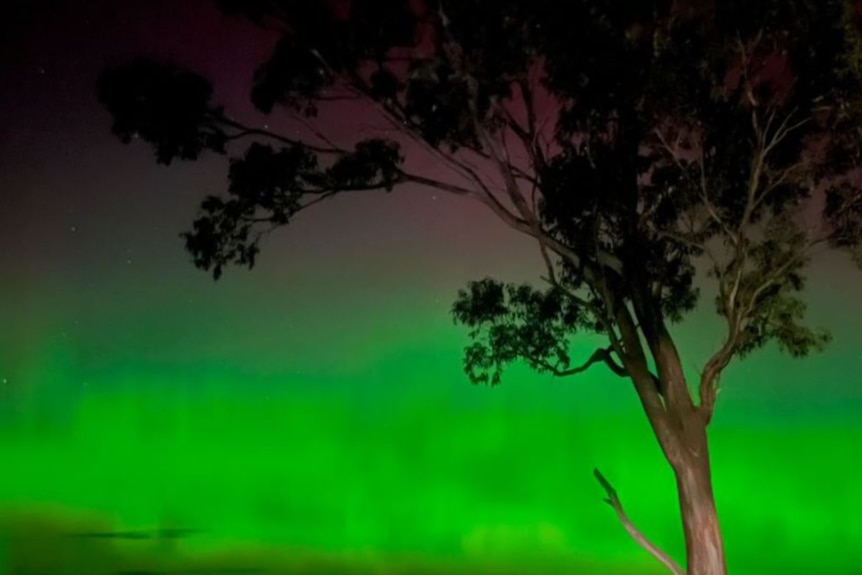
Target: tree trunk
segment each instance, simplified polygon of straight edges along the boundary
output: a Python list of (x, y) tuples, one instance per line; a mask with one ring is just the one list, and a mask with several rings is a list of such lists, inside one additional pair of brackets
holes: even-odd
[(632, 318), (624, 306), (617, 306), (616, 324), (619, 326), (625, 348), (629, 350), (624, 362), (654, 433), (675, 474), (686, 547), (687, 567), (685, 571), (664, 553), (649, 542), (627, 519), (613, 489), (603, 481), (610, 502), (634, 538), (649, 552), (678, 575), (727, 575), (723, 545), (713, 493), (707, 435), (708, 413), (704, 407), (695, 405), (686, 381), (679, 355), (659, 313), (643, 303), (643, 299), (636, 297), (632, 300), (645, 339), (655, 362), (656, 375), (649, 371), (643, 347)]
[(687, 568), (687, 575), (726, 575), (726, 568), (723, 544), (713, 493), (707, 437), (705, 427), (691, 432), (686, 452), (673, 467), (676, 478), (686, 546)]

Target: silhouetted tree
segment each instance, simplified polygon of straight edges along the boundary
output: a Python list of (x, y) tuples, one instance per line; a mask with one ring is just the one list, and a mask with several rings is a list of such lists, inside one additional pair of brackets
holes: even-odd
[[(141, 59), (104, 71), (98, 96), (114, 118), (113, 132), (125, 143), (135, 136), (153, 145), (158, 163), (197, 159), (204, 151), (225, 154), (235, 140), (251, 140), (245, 153), (230, 160), (228, 195), (207, 197), (185, 241), (196, 265), (218, 278), (227, 264), (254, 265), (262, 232), (288, 224), (299, 211), (343, 193), (419, 186), (477, 199), (514, 230), (533, 237), (547, 269), (542, 288), (481, 278), (459, 293), (453, 308), (455, 320), (471, 329), (464, 365), (473, 383), (499, 384), (505, 365), (522, 360), (537, 371), (565, 378), (601, 364), (631, 383), (676, 478), (686, 543), (687, 571), (647, 540), (628, 520), (611, 485), (596, 472), (622, 522), (640, 544), (677, 574), (722, 575), (727, 569), (713, 495), (707, 437), (722, 374), (730, 362), (772, 342), (796, 358), (823, 347), (829, 335), (804, 324), (805, 305), (800, 298), (812, 249), (822, 244), (849, 251), (862, 263), (862, 196), (854, 174), (860, 158), (860, 34), (855, 4), (846, 0), (658, 0), (635, 2), (608, 0), (460, 0), (456, 1), (352, 0), (350, 4), (308, 0), (220, 0), (221, 7), (280, 35), (272, 56), (255, 73), (250, 99), (261, 113), (283, 112), (306, 124), (313, 136), (300, 140), (240, 123), (211, 102), (210, 82), (198, 75), (170, 64)], [(694, 261), (703, 261), (718, 292), (714, 307), (723, 321), (723, 341), (693, 382), (687, 382), (669, 324), (682, 320), (698, 303)], [(396, 136), (364, 139), (349, 146), (334, 143), (314, 123), (322, 102), (343, 98), (371, 102)], [(570, 357), (570, 339), (583, 331), (601, 334), (608, 343), (580, 364)], [(404, 166), (404, 149), (432, 155), (438, 163), (433, 173), (417, 173)], [(477, 164), (492, 168), (493, 176), (482, 176)]]

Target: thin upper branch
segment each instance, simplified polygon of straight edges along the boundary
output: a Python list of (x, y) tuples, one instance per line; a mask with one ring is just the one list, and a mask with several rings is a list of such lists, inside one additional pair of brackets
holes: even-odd
[(232, 134), (227, 134), (226, 139), (229, 141), (251, 136), (256, 136), (263, 137), (291, 146), (301, 146), (309, 150), (317, 153), (333, 155), (342, 155), (348, 152), (340, 147), (330, 146), (318, 146), (284, 136), (266, 129), (248, 127), (223, 115), (218, 115), (213, 118), (216, 122), (239, 131)]
[(420, 175), (402, 172), (403, 180), (434, 188), (446, 192), (461, 196), (475, 196), (475, 190), (467, 188), (439, 180)]
[[(474, 196), (484, 203), (505, 223), (516, 230), (536, 238), (550, 250), (582, 269), (588, 281), (595, 281), (605, 268), (620, 274), (622, 270), (622, 262), (613, 254), (602, 251), (597, 253), (595, 261), (587, 260), (573, 248), (552, 237), (536, 225), (536, 215), (530, 211), (524, 198), (520, 193), (516, 180), (520, 178), (535, 184), (535, 178), (508, 162), (503, 161), (497, 150), (491, 147), (487, 153), (482, 150), (471, 150), (495, 163), (502, 169), (507, 194), (517, 210), (515, 214), (502, 204), (479, 175), (463, 162), (429, 143), (406, 118), (398, 102), (390, 100), (382, 102), (375, 98), (367, 81), (354, 70), (347, 69), (344, 73), (348, 88), (372, 103), (398, 132), (406, 135), (448, 168), (477, 187)], [(320, 52), (312, 48), (311, 52), (328, 72), (335, 76), (339, 75), (326, 61)], [(255, 130), (249, 132), (267, 136), (291, 144), (295, 141), (264, 131)], [(343, 153), (343, 151), (326, 148), (309, 148), (322, 153)], [(479, 125), (479, 135), (486, 134), (484, 126)], [(467, 195), (466, 190), (458, 188), (457, 193)], [(245, 131), (245, 126), (236, 126)]]
[(698, 190), (704, 205), (710, 218), (718, 225), (733, 244), (739, 243), (739, 239), (736, 234), (724, 219), (719, 215), (718, 211), (711, 201), (707, 181), (705, 164), (706, 160), (704, 153), (698, 163), (700, 176), (697, 180), (692, 176), (690, 171), (687, 166), (683, 164), (682, 159), (677, 148), (669, 143), (660, 129), (656, 128), (654, 132), (658, 139), (662, 148), (683, 174), (690, 179), (692, 184)]
[[(397, 102), (388, 101), (382, 102), (374, 98), (371, 88), (363, 78), (354, 72), (347, 72), (350, 82), (350, 88), (374, 104), (385, 120), (389, 122), (394, 129), (407, 136), (454, 173), (477, 186), (473, 194), (462, 193), (462, 195), (472, 195), (488, 206), (507, 224), (520, 231), (525, 231), (526, 223), (501, 204), (482, 178), (467, 164), (433, 146), (423, 137), (416, 130), (406, 119)], [(427, 183), (431, 179), (414, 176), (410, 179), (419, 183)], [(318, 53), (317, 57), (329, 68), (324, 59)]]
[(534, 165), (538, 168), (544, 167), (546, 161), (546, 157), (540, 145), (539, 138), (541, 128), (537, 124), (537, 119), (535, 101), (535, 96), (529, 79), (524, 77), (520, 77), (517, 83), (524, 101), (527, 117), (527, 126), (528, 134), (531, 140), (528, 146), (532, 153)]
[(699, 389), (700, 401), (700, 407), (708, 423), (711, 418), (718, 390), (717, 385), (721, 374), (736, 353), (742, 331), (743, 322), (751, 318), (757, 307), (760, 297), (767, 289), (782, 282), (790, 271), (810, 254), (810, 250), (826, 240), (826, 238), (818, 238), (809, 241), (802, 247), (793, 251), (787, 259), (766, 275), (758, 285), (747, 291), (747, 295), (744, 301), (738, 301), (738, 307), (731, 312), (726, 312), (728, 320), (728, 332), (722, 345), (708, 360), (701, 374)]
[(707, 423), (711, 420), (718, 391), (718, 382), (721, 374), (736, 353), (744, 322), (753, 314), (759, 298), (764, 291), (782, 280), (793, 266), (805, 257), (815, 242), (810, 242), (767, 276), (761, 284), (751, 291), (746, 302), (740, 301), (742, 297), (740, 290), (748, 256), (748, 228), (756, 211), (762, 206), (769, 194), (789, 180), (793, 172), (801, 166), (801, 162), (797, 162), (780, 171), (764, 185), (762, 181), (764, 175), (770, 176), (766, 156), (791, 133), (809, 122), (811, 117), (792, 122), (795, 110), (786, 115), (770, 135), (771, 129), (775, 121), (775, 110), (770, 110), (765, 125), (761, 125), (756, 103), (752, 104), (751, 121), (755, 137), (756, 146), (752, 154), (746, 202), (741, 219), (733, 235), (737, 240), (734, 244), (734, 254), (727, 268), (731, 274), (720, 273), (719, 284), (728, 329), (723, 343), (707, 362), (701, 374), (699, 387), (700, 407)]
[(805, 246), (792, 252), (789, 258), (765, 277), (762, 283), (752, 290), (748, 303), (744, 311), (744, 318), (752, 313), (758, 304), (758, 300), (765, 290), (779, 283), (786, 278), (787, 273), (795, 266), (799, 264), (808, 256), (811, 249), (822, 241), (818, 239), (807, 242)]
[(296, 121), (300, 123), (316, 137), (330, 147), (334, 149), (342, 149), (336, 143), (299, 113), (292, 112), (291, 117)]

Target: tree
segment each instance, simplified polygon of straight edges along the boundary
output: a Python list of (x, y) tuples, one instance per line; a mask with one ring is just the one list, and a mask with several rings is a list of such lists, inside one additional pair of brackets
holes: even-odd
[[(497, 385), (507, 364), (521, 360), (537, 371), (565, 378), (602, 365), (632, 385), (676, 479), (687, 555), (687, 570), (647, 540), (627, 517), (611, 484), (596, 470), (596, 476), (630, 535), (676, 574), (723, 575), (726, 567), (711, 479), (707, 429), (713, 416), (721, 375), (730, 362), (772, 343), (796, 358), (824, 347), (829, 333), (805, 325), (805, 269), (819, 246), (845, 250), (862, 264), (862, 198), (856, 172), (860, 157), (862, 37), (856, 5), (848, 0), (657, 0), (627, 3), (610, 0), (462, 0), (458, 1), (356, 0), (346, 3), (304, 0), (219, 0), (221, 9), (247, 18), (280, 36), (270, 59), (255, 71), (251, 101), (265, 115), (279, 111), (304, 124), (312, 135), (301, 140), (241, 123), (212, 103), (210, 82), (195, 73), (167, 63), (140, 58), (103, 71), (98, 96), (114, 118), (113, 132), (125, 143), (135, 136), (153, 145), (158, 163), (197, 159), (204, 151), (225, 154), (240, 140), (251, 141), (244, 154), (230, 159), (228, 195), (203, 199), (200, 216), (183, 238), (196, 266), (218, 277), (230, 263), (253, 267), (262, 236), (314, 205), (343, 194), (417, 186), (476, 199), (514, 230), (534, 238), (547, 271), (539, 288), (480, 278), (458, 293), (453, 318), (471, 330), (463, 364), (472, 383)], [(715, 311), (723, 320), (723, 341), (693, 381), (687, 381), (670, 327), (699, 304), (695, 264), (702, 261), (716, 290)], [(315, 121), (323, 102), (353, 98), (373, 105), (395, 135), (340, 145), (319, 130)], [(580, 364), (569, 356), (569, 341), (583, 331), (601, 335), (608, 342)], [(413, 172), (405, 165), (405, 153), (430, 153), (447, 174)]]

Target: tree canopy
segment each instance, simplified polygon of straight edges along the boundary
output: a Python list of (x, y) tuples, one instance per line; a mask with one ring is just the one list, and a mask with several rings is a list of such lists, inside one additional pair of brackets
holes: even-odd
[[(547, 269), (546, 286), (510, 285), (487, 277), (459, 292), (453, 317), (470, 328), (474, 341), (465, 353), (466, 370), (474, 382), (499, 383), (504, 365), (521, 359), (537, 370), (565, 376), (602, 362), (621, 376), (646, 357), (637, 340), (642, 336), (653, 353), (668, 324), (682, 320), (698, 303), (695, 262), (704, 261), (719, 290), (714, 307), (727, 326), (723, 343), (703, 368), (699, 402), (711, 412), (718, 376), (730, 361), (774, 342), (791, 355), (802, 356), (828, 342), (827, 333), (805, 325), (805, 266), (819, 244), (847, 250), (862, 264), (862, 202), (856, 171), (860, 156), (862, 38), (856, 4), (843, 0), (614, 1), (610, 0), (453, 1), (353, 0), (346, 4), (300, 0), (219, 1), (222, 8), (280, 34), (271, 57), (255, 72), (250, 100), (262, 114), (282, 112), (312, 126), (323, 102), (345, 98), (369, 101), (397, 136), (364, 138), (342, 145), (315, 130), (316, 138), (299, 140), (236, 121), (214, 102), (208, 79), (172, 64), (141, 58), (107, 69), (99, 81), (98, 97), (114, 117), (113, 132), (126, 143), (134, 136), (151, 144), (160, 163), (197, 159), (202, 153), (232, 154), (237, 140), (251, 140), (244, 153), (231, 157), (227, 196), (207, 196), (185, 242), (195, 264), (219, 277), (228, 264), (254, 265), (262, 235), (317, 203), (345, 193), (423, 186), (478, 199), (512, 228), (536, 238)], [(577, 366), (569, 356), (569, 339), (581, 330), (608, 336), (608, 345)], [(418, 149), (437, 158), (435, 173), (412, 173), (405, 165), (405, 149)], [(478, 165), (494, 170), (489, 178)]]

